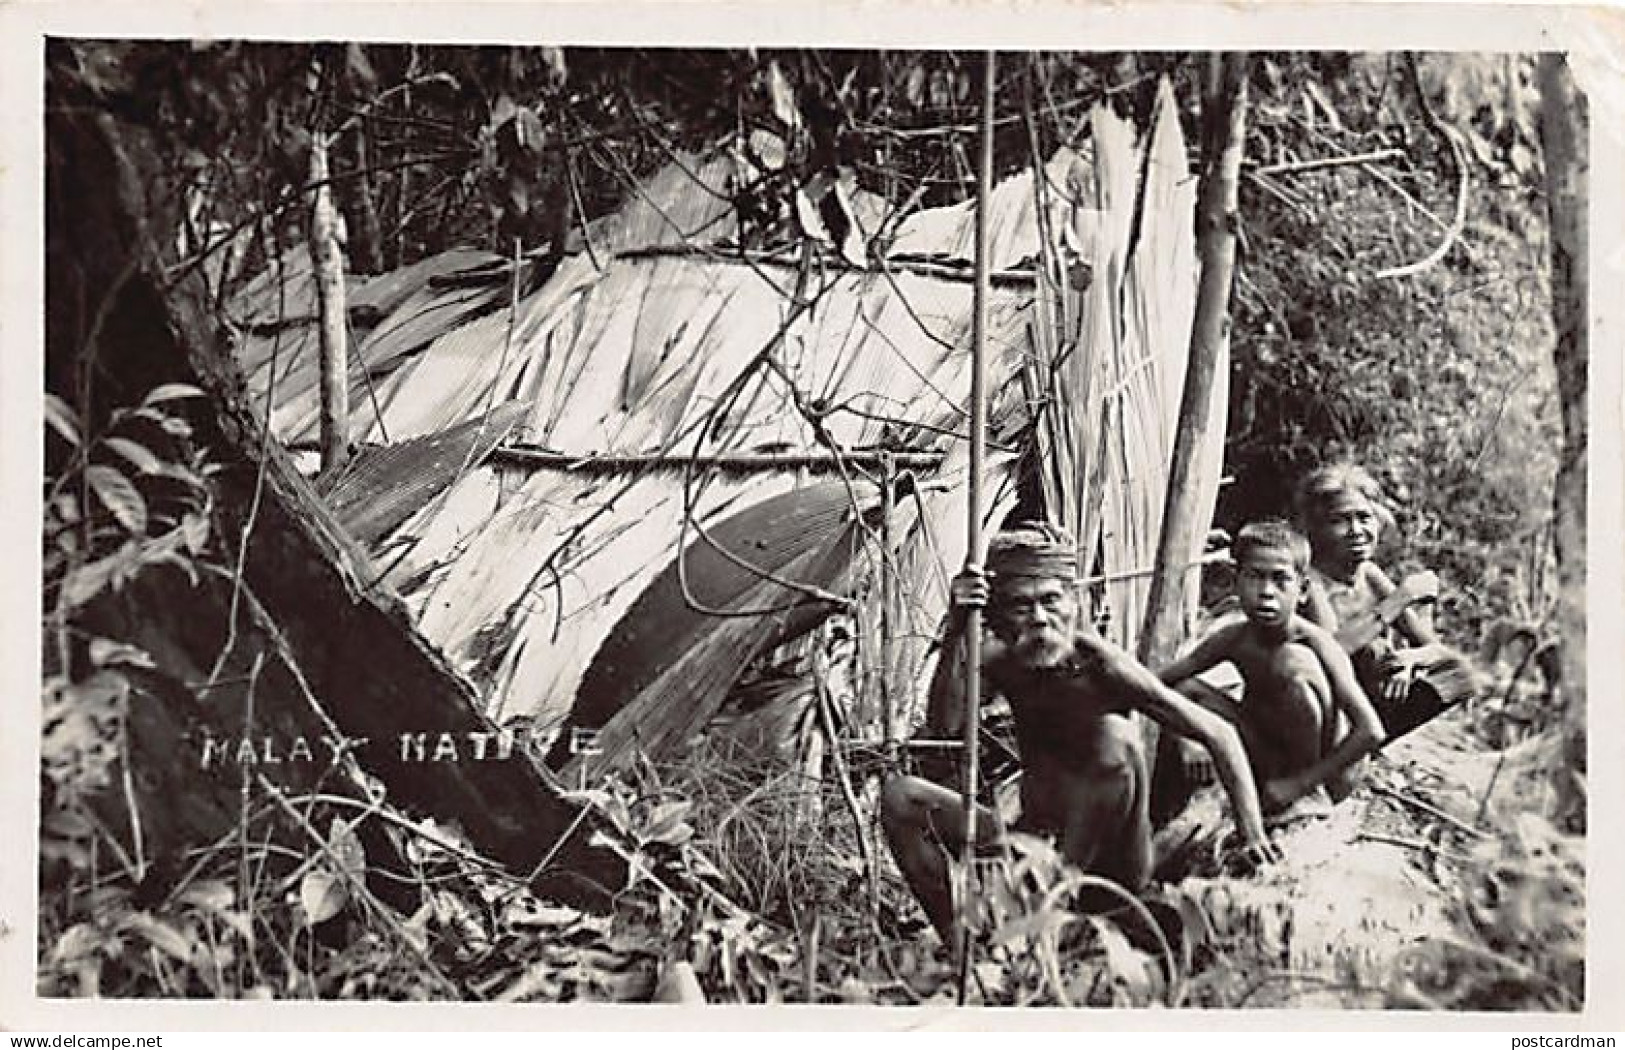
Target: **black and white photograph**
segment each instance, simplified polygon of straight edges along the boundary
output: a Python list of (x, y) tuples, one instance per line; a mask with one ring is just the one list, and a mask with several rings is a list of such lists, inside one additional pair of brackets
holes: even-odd
[(47, 32), (30, 41), (39, 73), (36, 172), (40, 314), (35, 385), (4, 391), (38, 459), (8, 497), (39, 555), (10, 644), (36, 643), (7, 726), (27, 773), (8, 828), (33, 897), (6, 912), (40, 1004), (208, 1001), (857, 1007), (1155, 1009), (1188, 1025), (1230, 1010), (1346, 1016), (1585, 1018), (1614, 1008), (1595, 978), (1595, 842), (1620, 800), (1589, 791), (1587, 674), (1613, 635), (1587, 642), (1588, 490), (1619, 484), (1617, 460), (1588, 478), (1588, 439), (1620, 428), (1619, 407), (1591, 412), (1593, 183), (1591, 61), (1533, 34), (1522, 47), (1155, 46), (1105, 48), (1064, 32), (1011, 43), (622, 42), (560, 33), (485, 42), (379, 24), (305, 39), (294, 18), (280, 32)]

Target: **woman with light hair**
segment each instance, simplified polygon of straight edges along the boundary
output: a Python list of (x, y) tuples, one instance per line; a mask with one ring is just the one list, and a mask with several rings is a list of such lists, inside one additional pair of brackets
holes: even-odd
[(1311, 543), (1312, 559), (1303, 615), (1335, 633), (1349, 650), (1362, 686), (1376, 705), (1390, 740), (1421, 725), (1473, 691), (1477, 679), (1462, 656), (1444, 644), (1415, 604), (1437, 597), (1437, 579), (1430, 573), (1418, 574), (1397, 585), (1374, 560), (1383, 530), (1395, 523), (1376, 480), (1363, 468), (1345, 460), (1319, 467), (1305, 478), (1298, 492), (1298, 510)]

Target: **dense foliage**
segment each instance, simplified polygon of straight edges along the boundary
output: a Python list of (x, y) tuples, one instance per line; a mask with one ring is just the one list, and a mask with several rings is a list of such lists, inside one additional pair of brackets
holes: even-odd
[[(1530, 56), (1261, 54), (1253, 65), (1242, 222), (1244, 249), (1234, 295), (1232, 398), (1227, 461), (1235, 480), (1221, 508), (1221, 525), (1288, 508), (1291, 484), (1316, 462), (1341, 453), (1363, 459), (1387, 484), (1401, 524), (1399, 554), (1445, 573), (1452, 629), (1467, 643), (1498, 615), (1540, 622), (1549, 606), (1548, 510), (1557, 441), (1541, 167)], [(176, 142), (177, 182), (192, 194), (190, 246), (215, 248), (246, 223), (258, 232), (242, 269), (301, 236), (305, 157), (312, 133), (336, 135), (335, 185), (348, 220), (351, 263), (363, 273), (398, 266), (459, 244), (561, 252), (573, 231), (619, 204), (643, 177), (685, 152), (739, 143), (773, 176), (740, 191), (739, 205), (768, 241), (799, 235), (788, 219), (797, 189), (835, 176), (881, 194), (896, 207), (954, 202), (972, 194), (976, 58), (952, 52), (725, 51), (222, 44), (57, 44), (57, 74), (80, 78), (116, 108), (157, 124)], [(1087, 106), (1102, 100), (1144, 119), (1160, 75), (1174, 78), (1196, 143), (1198, 61), (1192, 55), (1046, 53), (1005, 59), (997, 89), (996, 168), (1006, 174), (1087, 137)], [(771, 131), (789, 145), (782, 158), (756, 155), (751, 131)], [(1443, 247), (1442, 257), (1410, 274), (1384, 276)]]
[[(1236, 330), (1229, 460), (1238, 480), (1224, 510), (1233, 517), (1290, 511), (1290, 483), (1318, 463), (1342, 454), (1359, 458), (1384, 482), (1399, 524), (1390, 556), (1439, 570), (1447, 582), (1441, 626), (1468, 648), (1497, 616), (1539, 624), (1549, 615), (1551, 494), (1560, 438), (1549, 349), (1552, 342), (1544, 216), (1530, 94), (1533, 60), (1427, 56), (1407, 75), (1401, 56), (1347, 58), (1343, 77), (1323, 77), (1305, 60), (1262, 61), (1265, 79), (1277, 88), (1256, 103), (1250, 152), (1259, 159), (1243, 203), (1249, 251), (1236, 292)], [(1287, 165), (1310, 156), (1364, 155), (1403, 148), (1405, 160), (1291, 173)], [(1447, 239), (1449, 247), (1435, 265), (1398, 278), (1380, 274), (1426, 258)], [(1449, 238), (1458, 189), (1465, 194), (1461, 236)]]

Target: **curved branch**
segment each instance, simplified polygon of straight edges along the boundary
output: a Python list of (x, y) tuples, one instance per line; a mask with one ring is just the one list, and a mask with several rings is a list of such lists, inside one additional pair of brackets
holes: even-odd
[(1461, 235), (1465, 226), (1469, 176), (1466, 152), (1459, 131), (1442, 121), (1433, 111), (1426, 99), (1421, 83), (1414, 55), (1409, 55), (1411, 77), (1420, 107), (1431, 128), (1449, 144), (1458, 176), (1458, 182), (1454, 215), (1442, 241), (1428, 256), (1411, 264), (1380, 270), (1374, 276), (1380, 279), (1411, 276), (1429, 268), (1442, 260)]

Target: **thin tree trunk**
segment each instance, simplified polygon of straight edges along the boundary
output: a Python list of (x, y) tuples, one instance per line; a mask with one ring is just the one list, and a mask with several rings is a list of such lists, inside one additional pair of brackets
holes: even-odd
[(1555, 541), (1560, 587), (1558, 612), (1561, 643), (1560, 687), (1567, 700), (1575, 762), (1583, 765), (1584, 749), (1586, 642), (1585, 601), (1587, 452), (1588, 278), (1588, 179), (1587, 106), (1561, 53), (1545, 53), (1539, 59), (1539, 77), (1542, 99), (1540, 129), (1545, 158), (1552, 262), (1552, 309), (1556, 339), (1553, 352), (1561, 404), (1564, 444), (1554, 492)]
[[(382, 233), (372, 178), (366, 174), (346, 182), (345, 211), (348, 220), (350, 257), (356, 272), (373, 275), (384, 272), (381, 247)], [(364, 172), (369, 170), (371, 161), (367, 122), (363, 122), (351, 132), (353, 170)]]
[(1243, 154), (1247, 100), (1247, 57), (1236, 52), (1210, 56), (1203, 105), (1203, 142), (1202, 169), (1197, 208), (1197, 246), (1201, 270), (1187, 366), (1167, 488), (1156, 565), (1149, 592), (1146, 617), (1139, 641), (1139, 657), (1155, 666), (1171, 658), (1185, 631), (1189, 573), (1197, 537), (1209, 524), (1196, 520), (1195, 477), (1200, 447), (1210, 425), (1213, 381), (1218, 358), (1229, 337), (1229, 301), (1235, 261), (1239, 179)]
[(348, 346), (346, 293), (339, 217), (328, 182), (328, 139), (320, 132), (313, 134), (308, 176), (315, 189), (310, 226), (311, 255), (316, 277), (320, 321), (321, 365), (321, 394), (320, 415), (321, 471), (325, 476), (340, 472), (349, 458)]

